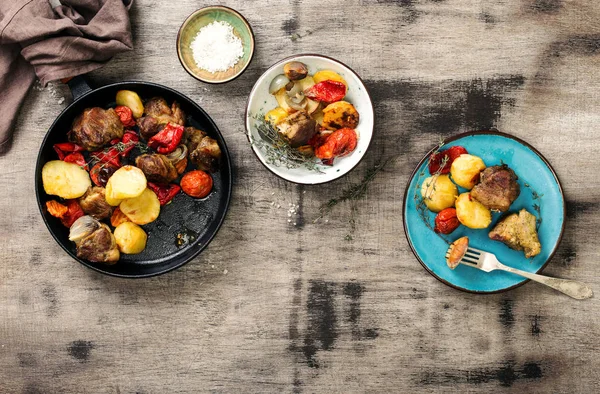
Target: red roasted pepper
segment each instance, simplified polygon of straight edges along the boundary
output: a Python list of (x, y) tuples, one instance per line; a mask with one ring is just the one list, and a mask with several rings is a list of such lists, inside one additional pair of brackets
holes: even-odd
[(63, 225), (70, 228), (75, 221), (80, 217), (84, 216), (84, 213), (78, 202), (79, 201), (75, 199), (71, 199), (66, 201), (66, 205), (68, 209), (67, 213), (63, 215), (60, 219)]
[(92, 156), (99, 162), (103, 163), (107, 163), (117, 167), (121, 167), (120, 158), (120, 151), (114, 146), (102, 151), (92, 152)]
[(308, 140), (307, 144), (311, 146), (315, 149), (319, 147), (325, 143), (329, 134), (325, 134), (316, 133)]
[(148, 181), (147, 185), (157, 196), (159, 200), (161, 206), (165, 205), (171, 201), (179, 192), (182, 188), (178, 185), (174, 184), (163, 185), (159, 185)]
[(328, 103), (336, 102), (342, 100), (346, 94), (346, 87), (343, 83), (336, 81), (329, 80), (325, 80), (316, 84), (309, 88), (304, 91), (305, 96), (311, 99)]
[(154, 149), (161, 154), (166, 154), (170, 153), (176, 149), (179, 144), (183, 135), (184, 130), (183, 126), (171, 123), (168, 123), (161, 131), (149, 139), (148, 146)]
[(132, 127), (136, 124), (131, 110), (129, 107), (120, 105), (115, 107), (115, 111), (119, 117), (122, 124), (126, 127)]
[(337, 157), (344, 156), (354, 151), (357, 145), (358, 136), (355, 130), (350, 128), (343, 128), (337, 130), (330, 134), (322, 145), (315, 149), (315, 156), (320, 159), (328, 160)]
[(121, 141), (124, 145), (123, 150), (121, 153), (121, 157), (126, 157), (135, 147), (139, 141), (139, 136), (136, 134), (132, 132), (126, 132), (123, 136)]
[(432, 175), (436, 173), (443, 174), (448, 174), (451, 168), (452, 162), (461, 155), (469, 153), (464, 147), (460, 146), (453, 146), (443, 151), (437, 152), (433, 154), (430, 158), (429, 163), (429, 170)]
[(74, 152), (69, 154), (64, 157), (63, 161), (76, 164), (78, 165), (87, 171), (88, 170), (85, 158), (84, 157), (80, 152)]
[(80, 146), (74, 143), (68, 142), (64, 143), (53, 144), (53, 148), (59, 157), (60, 160), (62, 160), (70, 153), (76, 152), (80, 152), (84, 150), (83, 147)]

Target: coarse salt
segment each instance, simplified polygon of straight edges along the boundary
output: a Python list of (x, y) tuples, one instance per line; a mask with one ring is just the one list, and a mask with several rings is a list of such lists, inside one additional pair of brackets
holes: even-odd
[(231, 24), (221, 21), (214, 21), (200, 29), (190, 45), (194, 59), (198, 67), (212, 73), (227, 70), (235, 65), (243, 55), (243, 48), (241, 39), (235, 35)]

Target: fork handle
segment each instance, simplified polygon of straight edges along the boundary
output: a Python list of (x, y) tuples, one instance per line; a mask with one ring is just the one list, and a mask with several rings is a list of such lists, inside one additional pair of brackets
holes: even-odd
[(530, 279), (559, 291), (562, 293), (578, 300), (584, 300), (593, 296), (594, 292), (585, 283), (574, 280), (567, 279), (553, 278), (549, 276), (540, 275), (510, 267), (500, 263), (498, 265), (499, 269), (523, 276), (528, 279)]
[(498, 263), (498, 268), (527, 278), (550, 287), (571, 297), (580, 300), (590, 298), (593, 296), (593, 291), (585, 283), (577, 281), (565, 279), (549, 277), (524, 271)]

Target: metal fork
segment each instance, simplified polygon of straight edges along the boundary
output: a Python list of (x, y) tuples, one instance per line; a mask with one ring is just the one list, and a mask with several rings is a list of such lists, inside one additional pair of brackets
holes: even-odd
[(468, 247), (467, 251), (459, 263), (488, 272), (499, 269), (519, 275), (548, 286), (573, 298), (581, 300), (593, 297), (593, 291), (584, 283), (572, 280), (549, 277), (524, 271), (507, 266), (499, 262), (494, 254), (470, 247)]

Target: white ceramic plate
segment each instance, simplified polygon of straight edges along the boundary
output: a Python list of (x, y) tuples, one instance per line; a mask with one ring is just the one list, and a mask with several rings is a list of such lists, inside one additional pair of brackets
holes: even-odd
[(276, 76), (283, 73), (284, 64), (291, 61), (299, 61), (307, 65), (310, 75), (314, 75), (318, 71), (326, 69), (335, 71), (345, 79), (348, 85), (348, 91), (344, 100), (353, 104), (358, 112), (360, 117), (359, 123), (356, 129), (358, 136), (358, 143), (356, 148), (351, 154), (334, 160), (333, 166), (325, 166), (319, 165), (320, 172), (313, 171), (303, 167), (290, 169), (286, 168), (285, 165), (277, 166), (268, 162), (264, 150), (252, 143), (252, 148), (261, 162), (272, 172), (283, 179), (300, 184), (317, 184), (332, 181), (344, 175), (353, 169), (361, 160), (369, 146), (373, 134), (374, 114), (372, 103), (368, 92), (359, 76), (347, 66), (334, 59), (319, 55), (302, 54), (294, 56), (281, 60), (269, 68), (257, 81), (251, 91), (246, 108), (246, 128), (250, 142), (261, 139), (255, 127), (256, 117), (278, 106), (275, 97), (269, 93), (268, 89), (271, 82)]

